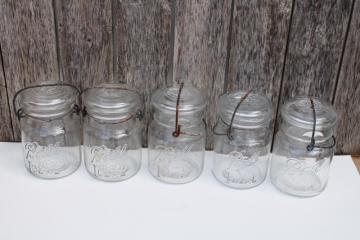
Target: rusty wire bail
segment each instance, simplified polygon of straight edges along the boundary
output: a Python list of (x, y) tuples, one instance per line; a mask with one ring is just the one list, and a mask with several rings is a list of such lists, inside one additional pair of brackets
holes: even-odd
[[(184, 83), (182, 82), (181, 81), (179, 88), (179, 90), (176, 103), (176, 107), (175, 122), (175, 129), (173, 133), (172, 134), (173, 137), (179, 137), (180, 135), (195, 136), (200, 136), (201, 134), (187, 132), (181, 131), (181, 126), (179, 123), (180, 100), (183, 87), (184, 87)], [(207, 125), (204, 119), (203, 118), (203, 122), (205, 126), (205, 129), (207, 129)]]
[(180, 135), (181, 131), (181, 125), (179, 125), (179, 112), (180, 98), (183, 86), (184, 86), (184, 85), (183, 81), (180, 85), (176, 104), (176, 108), (175, 125), (175, 131), (171, 134), (175, 137), (178, 137)]
[(315, 105), (313, 100), (311, 97), (309, 98), (311, 105), (311, 107), (313, 115), (313, 121), (312, 134), (310, 142), (307, 146), (306, 148), (309, 152), (314, 150), (315, 148), (322, 149), (329, 149), (333, 148), (336, 144), (336, 139), (334, 135), (332, 135), (332, 140), (333, 140), (332, 144), (327, 146), (325, 145), (316, 145), (315, 142), (316, 121), (316, 114)]
[(233, 123), (235, 116), (240, 106), (249, 95), (252, 91), (252, 89), (250, 89), (241, 97), (239, 102), (235, 108), (231, 118), (230, 124), (229, 125), (225, 123), (225, 121), (221, 119), (222, 120), (224, 124), (229, 126), (226, 132), (224, 133), (220, 133), (215, 131), (216, 126), (217, 128), (218, 123), (216, 123), (213, 129), (213, 134), (216, 135), (226, 135), (230, 141), (233, 140), (233, 135), (230, 133), (232, 133)]
[[(42, 84), (30, 86), (25, 87), (17, 91), (14, 96), (12, 101), (14, 110), (16, 116), (19, 121), (23, 118), (27, 116), (41, 121), (50, 122), (50, 121), (62, 118), (63, 116), (56, 118), (46, 120), (46, 119), (39, 118), (32, 116), (26, 114), (22, 108), (17, 109), (17, 105), (16, 102), (19, 95), (26, 90), (31, 89), (45, 87), (65, 86), (71, 87), (72, 88), (76, 90), (78, 94), (78, 98), (81, 94), (81, 92), (78, 88), (71, 84), (67, 83), (57, 82), (59, 83), (47, 84)], [(72, 113), (76, 113), (78, 116), (80, 113), (81, 109), (79, 105), (75, 103), (72, 109), (72, 110), (65, 114), (65, 116)]]
[[(142, 102), (143, 104), (142, 109), (140, 109), (125, 119), (124, 119), (120, 121), (109, 123), (110, 124), (115, 124), (124, 123), (131, 120), (132, 118), (136, 118), (140, 121), (142, 121), (144, 117), (144, 102), (145, 98), (143, 94), (136, 90), (127, 88), (125, 87), (117, 86), (119, 87), (98, 86), (94, 86), (96, 87), (92, 87), (84, 89), (80, 94), (80, 98), (82, 99), (84, 93), (89, 90), (92, 89), (96, 88), (101, 89), (116, 89), (132, 91), (136, 93), (142, 98)], [(99, 120), (98, 120), (90, 114), (89, 114), (85, 107), (84, 105), (81, 111), (83, 117), (87, 116), (93, 119), (94, 121), (99, 122)]]

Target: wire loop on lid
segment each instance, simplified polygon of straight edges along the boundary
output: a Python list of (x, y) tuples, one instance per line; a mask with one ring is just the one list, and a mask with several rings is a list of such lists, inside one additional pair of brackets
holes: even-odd
[(180, 98), (183, 86), (184, 86), (184, 83), (181, 83), (179, 89), (176, 105), (176, 109), (175, 124), (175, 131), (171, 134), (175, 137), (178, 137), (180, 135), (181, 131), (181, 124), (180, 126), (178, 122), (179, 118), (179, 112)]
[[(195, 136), (200, 136), (201, 134), (186, 132), (181, 131), (181, 124), (180, 126), (179, 121), (180, 103), (180, 99), (182, 90), (184, 86), (184, 82), (180, 83), (177, 99), (176, 104), (175, 127), (175, 129), (173, 133), (172, 134), (173, 137), (179, 137), (180, 135)], [(206, 128), (206, 124), (204, 120), (205, 126)]]
[(315, 148), (322, 149), (329, 149), (333, 148), (336, 144), (336, 139), (334, 135), (332, 135), (332, 144), (330, 145), (316, 145), (315, 140), (316, 122), (316, 114), (315, 105), (313, 100), (310, 96), (309, 100), (310, 100), (311, 107), (313, 114), (313, 122), (312, 133), (311, 137), (310, 144), (306, 146), (307, 151), (311, 151), (315, 149)]
[(252, 91), (252, 89), (250, 89), (241, 97), (239, 102), (236, 106), (232, 115), (230, 123), (228, 128), (226, 132), (227, 133), (219, 133), (215, 131), (217, 124), (214, 127), (214, 132), (213, 130), (214, 135), (225, 135), (227, 136), (229, 140), (233, 140), (232, 132), (233, 122), (236, 114), (240, 106), (249, 95)]

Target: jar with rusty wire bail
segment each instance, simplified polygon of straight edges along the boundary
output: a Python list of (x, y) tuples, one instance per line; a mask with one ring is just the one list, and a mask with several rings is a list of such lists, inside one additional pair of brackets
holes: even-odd
[(219, 119), (213, 130), (214, 134), (214, 150), (212, 171), (215, 178), (226, 186), (238, 189), (245, 189), (257, 186), (265, 180), (267, 172), (270, 155), (271, 136), (272, 130), (272, 109), (270, 100), (265, 95), (254, 93), (251, 91), (239, 91), (222, 95), (219, 100)]
[(76, 171), (81, 162), (81, 135), (80, 130), (81, 122), (80, 109), (78, 105), (79, 95), (79, 90), (72, 85), (64, 83), (52, 83), (26, 87), (17, 92), (14, 97), (13, 102), (15, 111), (20, 122), (24, 159), (26, 169), (35, 176), (47, 179), (54, 179), (64, 177)]
[(120, 85), (114, 84), (103, 84), (102, 86), (86, 89), (83, 93), (83, 105), (84, 125), (83, 129), (84, 149), (84, 160), (87, 171), (94, 177), (100, 180), (109, 181), (123, 181), (135, 175), (140, 170), (142, 153), (141, 154), (142, 142), (141, 136), (142, 131), (143, 103), (142, 97), (137, 91), (124, 88)]
[(192, 86), (181, 84), (169, 87), (158, 89), (153, 95), (151, 100), (152, 114), (152, 120), (149, 126), (148, 135), (148, 157), (149, 161), (148, 165), (150, 173), (159, 180), (168, 183), (178, 184), (191, 182), (201, 175), (204, 163), (206, 128), (203, 119), (203, 115), (205, 107), (205, 100), (201, 92)]
[(290, 100), (283, 105), (281, 109), (281, 124), (279, 130), (276, 135), (273, 150), (270, 172), (270, 178), (272, 183), (276, 188), (285, 193), (301, 197), (308, 197), (315, 196), (321, 193), (326, 187), (331, 163), (334, 154), (335, 142), (335, 127), (337, 120), (337, 115), (331, 105), (316, 98), (302, 97), (297, 97)]

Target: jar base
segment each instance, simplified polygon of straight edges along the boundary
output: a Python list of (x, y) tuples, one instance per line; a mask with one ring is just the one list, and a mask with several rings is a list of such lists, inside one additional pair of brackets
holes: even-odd
[(303, 198), (308, 198), (315, 197), (321, 194), (326, 188), (326, 184), (320, 189), (317, 191), (311, 191), (305, 192), (294, 189), (290, 188), (292, 187), (287, 187), (283, 185), (283, 187), (280, 187), (278, 183), (278, 180), (276, 180), (272, 178), (270, 178), (270, 180), (273, 186), (279, 191), (285, 194), (296, 197)]
[(92, 164), (86, 161), (85, 162), (85, 167), (87, 171), (90, 175), (96, 179), (107, 182), (119, 182), (124, 181), (136, 175), (140, 169), (141, 165), (131, 158), (121, 159), (123, 160), (115, 159), (116, 160), (102, 162), (101, 164)]
[(54, 174), (46, 174), (48, 175), (43, 174), (39, 174), (32, 171), (27, 167), (25, 167), (26, 169), (31, 175), (36, 177), (40, 179), (49, 180), (54, 180), (64, 178), (72, 174), (78, 170), (81, 165), (81, 161), (79, 161), (79, 163), (77, 165), (70, 169), (67, 169), (67, 171), (64, 171), (60, 173)]
[(200, 177), (202, 173), (202, 172), (197, 176), (191, 179), (189, 179), (185, 181), (171, 181), (161, 178), (160, 178), (152, 173), (153, 172), (149, 171), (152, 176), (157, 180), (163, 183), (171, 185), (178, 185), (190, 183), (194, 181)]
[(157, 164), (154, 166), (149, 165), (149, 171), (153, 177), (157, 179), (162, 182), (172, 184), (182, 184), (189, 183), (197, 179), (202, 174), (203, 168), (191, 163), (188, 161), (171, 161), (165, 166), (160, 166)]
[(89, 171), (87, 167), (85, 167), (90, 176), (97, 180), (98, 180), (106, 182), (122, 182), (129, 179), (133, 177), (140, 171), (140, 167), (135, 171), (134, 171), (130, 174), (129, 174), (125, 177), (121, 178), (107, 177), (98, 176), (94, 175), (91, 171)]
[(239, 190), (246, 190), (254, 188), (260, 185), (265, 181), (266, 177), (266, 175), (261, 181), (257, 181), (255, 184), (251, 185), (242, 185), (228, 184), (220, 179), (215, 173), (213, 170), (212, 173), (215, 179), (224, 186), (228, 187), (232, 189)]

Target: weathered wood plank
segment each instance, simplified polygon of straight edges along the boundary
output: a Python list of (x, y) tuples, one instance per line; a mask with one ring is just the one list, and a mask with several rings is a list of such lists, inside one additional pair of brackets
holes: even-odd
[[(56, 50), (56, 43), (54, 27), (54, 18), (52, 6), (52, 2), (47, 0), (22, 0), (20, 1), (0, 0), (0, 44), (2, 49), (4, 69), (6, 78), (9, 98), (12, 99), (16, 91), (29, 84), (35, 82), (58, 80), (58, 66)], [(15, 140), (20, 140), (19, 125), (14, 114), (12, 106), (11, 107)]]
[[(7, 93), (5, 77), (2, 65), (2, 60), (0, 55), (0, 124), (0, 141), (14, 141), (12, 129), (12, 125), (9, 106), (7, 97)], [(1, 55), (1, 50), (0, 53)]]
[(96, 0), (80, 0), (76, 1), (68, 0), (55, 0), (55, 12), (57, 19), (58, 34), (59, 42), (60, 64), (62, 67), (63, 81), (72, 83), (80, 88), (84, 88), (96, 85), (100, 83), (113, 81), (112, 70), (113, 65), (112, 48), (112, 27), (111, 0), (100, 1)]
[(261, 1), (245, 0), (235, 0), (231, 42), (231, 49), (229, 61), (229, 69), (227, 87), (228, 92), (240, 89), (244, 90), (253, 89), (254, 92), (258, 92), (266, 94), (271, 100), (273, 105), (273, 114), (275, 118), (278, 105), (282, 73), (286, 49), (292, 6), (292, 0)]
[(292, 18), (292, 25), (290, 31), (288, 50), (285, 64), (281, 102), (297, 95), (309, 95), (319, 97), (330, 102), (333, 95), (344, 39), (352, 5), (352, 0), (321, 1), (303, 0), (295, 0), (294, 10)]
[(169, 63), (171, 28), (171, 0), (163, 0), (155, 1), (139, 0), (135, 1), (129, 0), (113, 0), (114, 48), (115, 60), (114, 69), (115, 81), (126, 83), (128, 86), (136, 89), (144, 95), (146, 112), (144, 120), (144, 143), (146, 143), (146, 137), (147, 133), (146, 128), (149, 117), (149, 107), (151, 94), (158, 86), (165, 85), (167, 76), (169, 69)]
[(207, 1), (178, 0), (176, 3), (175, 17), (176, 21), (175, 28), (174, 61), (174, 81), (179, 82), (192, 83), (197, 87), (202, 90), (208, 100), (205, 115), (205, 119), (208, 126), (208, 131), (207, 148), (212, 148), (212, 129), (216, 121), (216, 111), (213, 110), (217, 107), (218, 98), (224, 91), (224, 85), (225, 69), (227, 53), (227, 41), (229, 33), (229, 29), (231, 12), (231, 0), (219, 1), (215, 0)]
[(279, 93), (281, 78), (281, 74), (285, 51), (292, 4), (292, 0), (263, 1), (241, 0), (235, 0), (232, 32), (231, 41), (231, 48), (229, 64), (228, 85), (228, 90), (231, 91), (241, 89), (246, 90), (252, 88), (256, 91), (261, 91), (271, 97), (274, 105), (276, 105)]
[(339, 77), (337, 90), (335, 94), (334, 105), (339, 115), (339, 119), (337, 131), (337, 153), (342, 154), (360, 154), (360, 77), (360, 1), (355, 1), (354, 9), (347, 40)]

